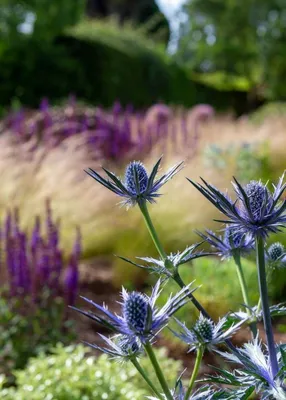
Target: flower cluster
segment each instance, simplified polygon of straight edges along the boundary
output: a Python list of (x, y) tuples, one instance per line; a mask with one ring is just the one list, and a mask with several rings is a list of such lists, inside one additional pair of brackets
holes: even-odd
[[(65, 267), (62, 251), (59, 246), (59, 226), (53, 221), (52, 214), (49, 202), (47, 202), (46, 209), (46, 234), (41, 234), (41, 221), (39, 217), (36, 217), (34, 226), (30, 239), (26, 232), (21, 229), (19, 215), (17, 209), (7, 214), (2, 232), (1, 247), (4, 254), (4, 263), (7, 269), (10, 296), (30, 298), (35, 303), (40, 302), (46, 288), (51, 297), (59, 296), (64, 297), (68, 304), (74, 303), (78, 288), (78, 263), (81, 252), (81, 244), (80, 231), (78, 230), (73, 250), (69, 258), (68, 265)], [(60, 282), (63, 277), (63, 284)]]
[[(286, 400), (286, 346), (275, 344), (271, 317), (286, 315), (286, 308), (284, 304), (269, 306), (267, 283), (266, 264), (275, 265), (285, 263), (285, 253), (283, 244), (275, 243), (266, 250), (266, 241), (270, 233), (278, 233), (286, 224), (286, 200), (281, 199), (286, 187), (282, 177), (272, 192), (259, 181), (251, 181), (243, 187), (236, 179), (233, 184), (236, 196), (234, 200), (203, 180), (203, 185), (190, 181), (227, 219), (218, 221), (224, 224), (224, 234), (220, 235), (208, 230), (204, 233), (198, 232), (203, 241), (187, 247), (184, 251), (167, 255), (155, 229), (148, 211), (147, 204), (155, 202), (159, 196), (158, 190), (181, 169), (182, 163), (177, 164), (161, 177), (156, 179), (161, 159), (159, 159), (149, 175), (143, 163), (136, 161), (132, 162), (127, 166), (124, 179), (120, 179), (113, 173), (105, 169), (108, 179), (91, 169), (87, 171), (96, 181), (123, 199), (123, 204), (139, 207), (151, 237), (159, 254), (159, 258), (139, 257), (145, 265), (120, 257), (130, 264), (154, 272), (160, 276), (150, 296), (135, 291), (129, 292), (122, 290), (121, 314), (117, 315), (108, 310), (105, 305), (101, 306), (88, 299), (83, 298), (96, 309), (96, 313), (73, 308), (110, 331), (112, 337), (100, 336), (105, 345), (90, 344), (91, 346), (108, 354), (113, 358), (132, 362), (150, 388), (152, 395), (151, 400), (246, 400), (255, 394), (260, 395), (262, 400)], [(202, 304), (194, 297), (192, 284), (186, 285), (181, 278), (179, 266), (200, 257), (211, 255), (234, 259), (241, 288), (244, 309), (225, 316), (215, 323)], [(168, 326), (171, 319), (177, 328), (168, 328), (175, 336), (188, 345), (188, 352), (195, 351), (196, 359), (188, 386), (179, 376), (174, 388), (170, 387), (152, 349), (155, 340), (161, 331)], [(206, 350), (214, 352), (224, 358), (237, 364), (241, 367), (230, 371), (214, 368), (219, 374), (200, 380), (206, 385), (196, 390), (195, 384), (203, 357)], [(241, 257), (256, 251), (257, 271), (260, 299), (257, 305), (252, 305), (249, 300), (247, 283), (244, 276)], [(168, 299), (162, 308), (155, 306), (164, 286), (161, 278), (174, 280), (181, 289), (178, 293)], [(200, 316), (191, 328), (173, 315), (180, 309), (191, 304), (199, 310)], [(237, 349), (230, 340), (242, 325), (248, 323), (252, 333), (252, 341)], [(160, 384), (160, 391), (148, 377), (139, 362), (142, 352), (147, 353)], [(257, 326), (257, 321), (263, 321), (267, 343), (262, 347)], [(197, 249), (205, 241), (215, 252), (207, 253)], [(220, 351), (219, 346), (226, 346), (228, 351)]]
[(179, 148), (182, 143), (189, 143), (191, 150), (190, 156), (194, 155), (198, 145), (198, 137), (197, 126), (199, 121), (204, 120), (212, 116), (214, 112), (211, 106), (205, 105), (197, 105), (191, 112), (191, 120), (187, 113), (181, 113), (174, 118), (171, 109), (166, 105), (158, 104), (151, 107), (144, 113), (135, 112), (133, 106), (124, 107), (117, 101), (109, 111), (99, 107), (89, 107), (78, 104), (72, 95), (66, 105), (59, 107), (51, 107), (47, 99), (43, 98), (38, 111), (20, 110), (16, 112), (11, 112), (0, 126), (0, 132), (8, 131), (16, 143), (29, 143), (31, 152), (42, 144), (52, 147), (57, 146), (70, 137), (80, 136), (93, 158), (109, 160), (116, 162), (128, 159), (142, 153), (147, 154), (157, 144), (160, 151), (165, 153), (167, 149), (166, 143), (171, 137), (173, 146)]

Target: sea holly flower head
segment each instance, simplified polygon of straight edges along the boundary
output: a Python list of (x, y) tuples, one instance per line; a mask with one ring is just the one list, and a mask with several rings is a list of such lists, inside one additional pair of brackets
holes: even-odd
[[(241, 370), (236, 370), (233, 375), (229, 373), (229, 380), (233, 379), (233, 382), (227, 382), (230, 384), (239, 384), (242, 386), (252, 386), (256, 393), (262, 395), (262, 399), (286, 400), (286, 388), (285, 384), (286, 374), (286, 352), (285, 345), (276, 346), (277, 357), (279, 369), (277, 374), (273, 377), (271, 369), (270, 360), (266, 345), (263, 349), (262, 344), (257, 337), (251, 342), (247, 343), (241, 348), (237, 348), (235, 353), (227, 353), (218, 351), (215, 351), (228, 360), (240, 364), (243, 369)], [(212, 381), (219, 383), (225, 383), (225, 379), (215, 378)], [(226, 376), (226, 372), (222, 374)]]
[(213, 249), (215, 250), (215, 254), (219, 255), (223, 259), (232, 257), (236, 254), (242, 255), (246, 254), (250, 252), (254, 249), (254, 242), (252, 237), (248, 234), (244, 234), (240, 232), (235, 231), (231, 226), (227, 226), (224, 232), (224, 236), (220, 236), (216, 234), (210, 230), (206, 230), (206, 234), (199, 232), (197, 232), (206, 242), (210, 244)]
[(128, 293), (123, 287), (122, 292), (122, 297), (123, 301), (120, 303), (122, 310), (122, 315), (112, 314), (105, 305), (101, 306), (86, 298), (81, 297), (103, 314), (103, 317), (90, 312), (83, 311), (73, 307), (72, 308), (107, 328), (115, 333), (124, 335), (132, 338), (137, 337), (143, 343), (153, 338), (160, 330), (166, 326), (170, 317), (185, 304), (189, 301), (188, 296), (196, 289), (190, 289), (192, 283), (184, 288), (175, 295), (170, 297), (162, 308), (156, 307), (156, 302), (160, 294), (161, 281), (159, 279), (157, 283), (154, 287), (150, 296), (135, 291)]
[(267, 259), (268, 263), (271, 268), (282, 268), (286, 266), (286, 253), (284, 247), (280, 242), (276, 242), (269, 246), (269, 247), (266, 252)]
[(275, 233), (281, 230), (281, 228), (286, 226), (286, 200), (280, 200), (286, 188), (285, 182), (283, 184), (284, 174), (280, 179), (277, 186), (273, 185), (273, 193), (259, 181), (252, 181), (244, 187), (234, 178), (233, 186), (236, 194), (236, 198), (233, 202), (229, 196), (219, 191), (219, 190), (202, 179), (204, 185), (189, 180), (216, 208), (228, 218), (227, 220), (219, 221), (227, 224), (231, 224), (233, 231), (243, 234), (250, 234), (253, 238), (260, 237), (264, 239), (271, 233)]
[(144, 165), (139, 161), (133, 161), (127, 166), (124, 180), (119, 179), (115, 174), (104, 168), (103, 169), (108, 176), (107, 180), (91, 168), (84, 171), (98, 182), (117, 195), (123, 198), (121, 204), (127, 206), (127, 208), (146, 201), (147, 201), (153, 204), (160, 195), (158, 192), (162, 186), (170, 180), (176, 173), (180, 171), (183, 165), (183, 162), (178, 163), (170, 169), (157, 180), (156, 177), (162, 158), (162, 156), (154, 166), (150, 174), (148, 174)]
[(196, 259), (205, 256), (211, 255), (213, 253), (208, 253), (201, 251), (196, 251), (198, 247), (203, 243), (201, 242), (187, 247), (183, 252), (172, 253), (168, 255), (165, 261), (161, 259), (157, 259), (149, 257), (138, 257), (136, 258), (143, 261), (147, 264), (144, 265), (134, 262), (124, 257), (118, 257), (129, 263), (138, 267), (160, 275), (164, 275), (168, 278), (173, 277), (177, 272), (179, 266)]
[(193, 328), (188, 329), (185, 324), (181, 323), (178, 319), (174, 318), (181, 329), (181, 332), (172, 331), (176, 336), (189, 345), (189, 352), (198, 349), (199, 347), (203, 347), (211, 351), (219, 344), (230, 338), (239, 328), (245, 321), (240, 321), (236, 324), (233, 324), (229, 327), (227, 327), (228, 323), (226, 316), (219, 320), (217, 324), (200, 314), (200, 316)]
[(143, 352), (143, 348), (141, 343), (136, 336), (132, 338), (130, 336), (119, 334), (120, 335), (115, 335), (109, 338), (101, 334), (98, 334), (107, 346), (100, 346), (96, 344), (86, 343), (87, 345), (104, 353), (108, 355), (113, 359), (117, 359), (120, 361), (127, 361), (141, 356)]

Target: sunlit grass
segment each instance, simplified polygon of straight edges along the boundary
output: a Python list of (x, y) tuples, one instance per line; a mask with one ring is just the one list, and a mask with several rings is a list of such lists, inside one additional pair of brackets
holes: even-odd
[[(64, 144), (48, 151), (36, 150), (32, 160), (25, 160), (25, 147), (10, 145), (8, 135), (3, 135), (0, 139), (0, 169), (1, 185), (0, 210), (2, 217), (8, 207), (19, 206), (23, 225), (31, 227), (35, 215), (44, 213), (44, 199), (50, 196), (55, 217), (61, 220), (63, 244), (67, 249), (71, 248), (74, 237), (74, 228), (78, 225), (82, 227), (84, 257), (118, 254), (129, 257), (155, 255), (138, 209), (126, 211), (116, 205), (120, 199), (102, 187), (82, 171), (89, 167), (99, 170), (99, 163), (93, 161), (88, 153), (81, 144), (80, 137), (76, 137), (65, 140)], [(235, 163), (230, 163), (227, 169), (220, 171), (205, 166), (201, 155), (206, 145), (215, 143), (222, 147), (231, 144), (246, 142), (251, 143), (269, 141), (269, 149), (272, 178), (278, 178), (285, 166), (285, 138), (284, 130), (286, 118), (282, 117), (269, 121), (257, 126), (246, 120), (235, 121), (229, 117), (219, 117), (199, 126), (200, 141), (198, 155), (192, 160), (187, 159), (192, 149), (184, 145), (183, 140), (175, 154), (172, 150), (172, 139), (168, 141), (162, 169), (165, 169), (182, 159), (186, 159), (186, 165), (183, 171), (162, 189), (163, 196), (159, 199), (159, 205), (150, 205), (150, 213), (168, 251), (175, 251), (198, 239), (192, 230), (220, 227), (211, 221), (217, 215), (209, 204), (184, 178), (198, 179), (200, 175), (222, 189), (229, 188), (232, 176), (235, 172)], [(162, 150), (162, 146), (158, 145), (149, 156), (141, 156), (149, 170)], [(116, 260), (119, 271), (127, 266)], [(124, 171), (123, 165), (121, 169), (114, 172), (120, 173)], [(190, 125), (190, 130), (195, 128)]]

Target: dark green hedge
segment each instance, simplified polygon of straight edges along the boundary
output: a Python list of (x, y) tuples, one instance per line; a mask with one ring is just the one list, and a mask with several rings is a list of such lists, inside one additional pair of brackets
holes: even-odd
[(38, 105), (41, 98), (47, 96), (51, 102), (57, 102), (72, 93), (76, 94), (79, 99), (96, 104), (110, 106), (117, 98), (124, 104), (131, 103), (136, 107), (143, 107), (159, 101), (169, 104), (181, 104), (187, 106), (191, 106), (198, 103), (210, 103), (220, 109), (232, 107), (237, 109), (240, 104), (245, 105), (246, 94), (237, 92), (221, 92), (190, 80), (189, 72), (180, 67), (169, 58), (158, 50), (145, 47), (139, 43), (125, 40), (118, 30), (118, 38), (109, 40), (105, 37), (92, 38), (75, 37), (75, 34), (58, 36), (53, 43), (43, 44), (28, 38), (24, 38), (3, 50), (0, 56), (0, 107), (7, 107), (15, 97), (23, 104), (34, 107)]

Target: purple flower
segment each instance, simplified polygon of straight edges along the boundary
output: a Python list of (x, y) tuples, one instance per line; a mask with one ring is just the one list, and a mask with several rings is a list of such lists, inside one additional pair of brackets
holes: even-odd
[(222, 193), (217, 189), (202, 179), (205, 186), (189, 180), (216, 208), (228, 218), (228, 220), (220, 221), (231, 225), (234, 232), (238, 232), (242, 234), (250, 234), (253, 238), (260, 237), (264, 239), (271, 233), (275, 233), (281, 230), (286, 224), (286, 200), (281, 200), (281, 197), (285, 190), (286, 186), (283, 182), (284, 174), (280, 179), (277, 186), (273, 185), (274, 189), (272, 193), (259, 181), (252, 181), (243, 188), (236, 179), (233, 185), (236, 195), (235, 201), (233, 201), (226, 195)]
[(110, 312), (105, 305), (101, 306), (86, 298), (82, 298), (93, 306), (105, 316), (102, 317), (93, 313), (80, 310), (72, 306), (72, 308), (107, 328), (113, 332), (131, 337), (137, 337), (143, 343), (153, 338), (162, 328), (166, 326), (170, 317), (188, 301), (187, 297), (194, 289), (190, 291), (189, 288), (191, 284), (184, 288), (174, 296), (169, 298), (165, 305), (160, 310), (156, 306), (156, 302), (160, 292), (161, 281), (159, 279), (154, 288), (150, 297), (144, 294), (137, 292), (128, 293), (123, 287), (122, 292), (122, 297), (123, 301), (120, 303), (122, 307), (122, 313), (120, 316)]
[(158, 190), (166, 183), (181, 169), (183, 162), (178, 163), (159, 179), (155, 180), (162, 157), (161, 157), (154, 166), (149, 176), (143, 164), (137, 161), (132, 162), (127, 166), (124, 181), (120, 180), (116, 175), (104, 168), (103, 169), (110, 179), (105, 179), (92, 169), (90, 168), (85, 172), (87, 173), (98, 182), (119, 196), (124, 198), (121, 204), (125, 204), (128, 207), (136, 205), (138, 203), (146, 201), (154, 203), (156, 198), (159, 197)]
[(66, 298), (67, 304), (70, 305), (74, 305), (77, 294), (79, 278), (79, 275), (77, 261), (72, 255), (69, 265), (66, 269), (65, 271), (64, 282), (64, 290)]
[(254, 241), (252, 237), (248, 234), (244, 234), (240, 232), (233, 230), (231, 226), (227, 226), (224, 232), (224, 236), (220, 236), (209, 230), (206, 231), (206, 234), (199, 232), (197, 232), (206, 242), (210, 244), (213, 249), (215, 249), (217, 255), (218, 255), (224, 259), (231, 257), (235, 254), (243, 255), (250, 252), (254, 249)]

